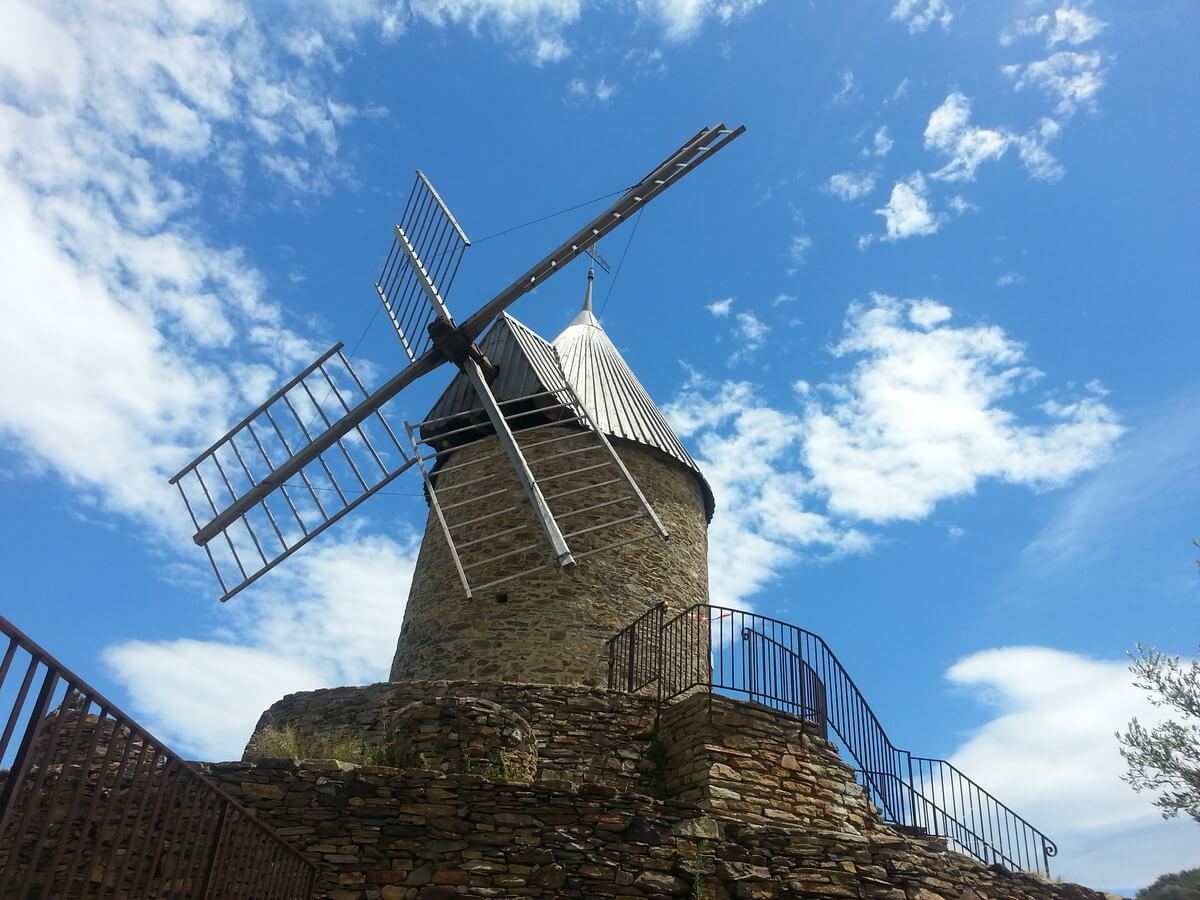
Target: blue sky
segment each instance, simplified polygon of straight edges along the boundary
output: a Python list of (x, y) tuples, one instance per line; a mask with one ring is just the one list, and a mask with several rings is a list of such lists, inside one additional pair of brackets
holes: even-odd
[[(1194, 303), (1198, 275), (1194, 51), (1200, 18), (1185, 0), (1137, 3), (932, 0), (845, 4), (755, 0), (330, 0), (324, 3), (76, 3), (65, 16), (20, 0), (0, 12), (0, 305), (0, 483), (3, 613), (182, 748), (198, 756), (236, 756), (259, 711), (286, 691), (385, 678), (425, 510), (415, 482), (403, 481), (232, 604), (220, 606), (165, 477), (336, 339), (355, 347), (355, 367), (375, 384), (400, 362), (394, 337), (374, 312), (373, 281), (416, 166), (426, 170), (474, 240), (451, 302), (461, 318), (585, 220), (593, 206), (488, 241), (480, 238), (625, 187), (703, 124), (723, 120), (749, 131), (602, 247), (621, 272), (596, 282), (604, 325), (657, 401), (668, 411), (718, 491), (711, 554), (714, 601), (747, 605), (823, 634), (855, 675), (895, 740), (921, 754), (948, 757), (1060, 841), (1059, 874), (1107, 888), (1137, 888), (1162, 872), (1200, 863), (1194, 823), (1165, 822), (1123, 784), (1112, 733), (1134, 714), (1153, 716), (1127, 681), (1122, 654), (1138, 640), (1192, 655), (1200, 590), (1190, 543), (1200, 496)], [(513, 308), (520, 319), (550, 337), (575, 315), (585, 275), (578, 263)], [(419, 417), (441, 385), (437, 378), (403, 397), (404, 412)]]

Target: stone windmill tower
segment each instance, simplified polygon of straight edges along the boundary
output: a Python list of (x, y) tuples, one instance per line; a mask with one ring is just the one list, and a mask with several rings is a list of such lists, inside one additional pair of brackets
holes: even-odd
[[(431, 507), (391, 673), (392, 681), (487, 680), (557, 684), (602, 684), (605, 677), (605, 642), (624, 625), (663, 601), (675, 612), (708, 600), (706, 528), (714, 510), (712, 492), (697, 466), (602, 327), (591, 306), (594, 272), (590, 269), (583, 308), (560, 335), (549, 343), (509, 315), (500, 319), (480, 344), (499, 372), (491, 388), (502, 407), (517, 409), (526, 456), (558, 520), (564, 522), (577, 559), (595, 555), (577, 569), (539, 563), (545, 547), (522, 544), (529, 540), (511, 471), (486, 423), (472, 428), (474, 398), (464, 377), (457, 377), (414, 431), (437, 456), (428, 474)], [(584, 411), (619, 459), (610, 459), (575, 418)], [(668, 537), (664, 542), (639, 509), (631, 488), (639, 489)], [(544, 397), (553, 400), (562, 382), (585, 409), (526, 399)], [(463, 567), (491, 584), (465, 597), (460, 581)], [(620, 477), (619, 462), (633, 478)], [(487, 555), (473, 560), (471, 549)]]

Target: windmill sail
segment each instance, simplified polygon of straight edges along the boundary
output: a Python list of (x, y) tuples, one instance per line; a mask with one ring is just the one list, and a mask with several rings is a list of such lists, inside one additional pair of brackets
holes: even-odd
[[(174, 477), (197, 529), (193, 540), (206, 551), (228, 600), (415, 463), (380, 412), (403, 388), (449, 361), (458, 366), (479, 399), (478, 411), (491, 423), (559, 565), (570, 565), (579, 554), (572, 554), (555, 512), (524, 455), (506, 410), (491, 396), (487, 381), (496, 374), (473, 343), (511, 304), (581, 254), (661, 193), (744, 132), (720, 124), (700, 131), (606, 209), (458, 326), (444, 304), (469, 240), (428, 179), (419, 170), (375, 289), (408, 357), (408, 364), (368, 395), (337, 344)], [(666, 533), (625, 471), (635, 500), (660, 532)], [(589, 424), (615, 468), (624, 469), (603, 435)]]
[[(470, 242), (455, 218), (424, 174), (418, 170), (404, 213), (395, 228), (395, 236), (375, 289), (410, 361), (415, 361), (432, 347), (428, 326), (436, 319), (446, 316), (444, 301), (449, 295), (464, 253)], [(427, 296), (422, 284), (424, 274), (436, 289), (433, 295)], [(425, 266), (425, 273), (420, 273), (414, 265), (414, 258)]]
[(380, 409), (347, 429), (327, 446), (284, 475), (285, 463), (296, 460), (300, 451), (313, 445), (313, 433), (325, 433), (368, 395), (338, 343), (324, 353), (169, 481), (178, 488), (197, 530), (193, 541), (204, 548), (223, 591), (222, 601), (243, 590), (414, 464)]

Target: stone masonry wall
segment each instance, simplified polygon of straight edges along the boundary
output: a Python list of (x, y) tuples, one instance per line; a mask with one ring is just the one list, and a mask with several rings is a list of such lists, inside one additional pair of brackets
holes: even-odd
[[(613, 440), (615, 448), (671, 535), (666, 542), (655, 536), (583, 558), (569, 575), (553, 566), (500, 585), (469, 600), (465, 598), (436, 516), (428, 519), (390, 677), (397, 682), (447, 679), (598, 685), (606, 682), (605, 642), (629, 622), (664, 599), (674, 612), (708, 600), (706, 518), (701, 490), (693, 473), (659, 452), (640, 445)], [(463, 481), (488, 475), (516, 484), (509, 465), (493, 436), (452, 454), (447, 465), (458, 465), (492, 453), (495, 458), (440, 474), (439, 493)], [(532, 517), (523, 500), (516, 510), (455, 531), (456, 540), (465, 542), (523, 523)], [(568, 540), (580, 552), (646, 531), (648, 524), (642, 520)], [(615, 518), (613, 509), (627, 509), (629, 504), (595, 510), (562, 520), (564, 531), (575, 531)], [(562, 445), (550, 444), (528, 454), (537, 476), (551, 476), (566, 465), (565, 461), (536, 462)], [(527, 533), (497, 537), (488, 546), (501, 553), (538, 539)], [(616, 470), (610, 467), (571, 477), (570, 486), (616, 479)], [(628, 494), (627, 486), (620, 482), (588, 495), (589, 505)], [(481, 500), (477, 516), (514, 504), (513, 494)], [(569, 434), (566, 427), (540, 430), (538, 440)], [(530, 562), (519, 553), (496, 566)], [(556, 500), (550, 505), (560, 514), (564, 508)], [(567, 483), (547, 481), (557, 489)], [(535, 551), (548, 559), (547, 549)]]
[(985, 868), (941, 848), (937, 841), (904, 837), (885, 831), (865, 835), (816, 829), (731, 823), (708, 818), (694, 805), (617, 792), (605, 785), (543, 780), (530, 785), (494, 783), (478, 775), (350, 766), (333, 761), (204, 764), (205, 771), (319, 865), (323, 875), (318, 896), (335, 900), (448, 900), (456, 897), (645, 898), (782, 898), (796, 900), (1103, 900), (1103, 895), (1083, 888)]
[(397, 728), (397, 713), (408, 705), (445, 697), (470, 697), (490, 701), (521, 718), (531, 728), (539, 778), (604, 783), (623, 791), (652, 792), (655, 766), (650, 754), (656, 711), (653, 699), (590, 688), (500, 683), (436, 682), (402, 684), (382, 683), (359, 687), (346, 687), (291, 694), (272, 705), (261, 717), (255, 732), (269, 726), (294, 728), (302, 734), (355, 737), (372, 746), (388, 746)]
[(663, 710), (658, 735), (666, 754), (665, 787), (668, 796), (695, 804), (715, 816), (753, 824), (786, 824), (850, 834), (876, 833), (882, 826), (877, 812), (869, 803), (861, 786), (855, 782), (852, 768), (842, 762), (834, 746), (823, 737), (818, 724), (778, 713), (760, 705), (699, 693)]
[[(259, 723), (348, 734), (369, 742), (426, 742), (439, 769), (358, 766), (330, 761), (251, 760), (207, 766), (209, 773), (321, 867), (324, 896), (338, 900), (432, 900), (455, 897), (646, 897), (930, 900), (1100, 900), (1102, 894), (983, 866), (946, 849), (944, 840), (902, 835), (882, 821), (818, 725), (751, 703), (697, 693), (668, 705), (655, 723), (655, 703), (647, 698), (581, 687), (433, 682), (345, 688), (290, 695), (273, 706)], [(525, 766), (471, 765), (468, 756), (491, 759), (496, 748), (520, 749)]]
[(395, 712), (391, 734), (391, 758), (396, 763), (447, 772), (490, 773), (512, 782), (528, 783), (532, 781), (538, 768), (533, 729), (521, 716), (491, 701), (470, 697), (438, 695), (425, 700), (411, 702)]

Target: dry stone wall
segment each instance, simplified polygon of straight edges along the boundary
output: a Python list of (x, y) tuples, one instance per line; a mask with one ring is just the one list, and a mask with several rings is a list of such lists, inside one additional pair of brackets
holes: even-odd
[(1101, 900), (1104, 895), (1073, 885), (1054, 884), (1029, 876), (988, 869), (943, 849), (939, 842), (905, 837), (884, 830), (868, 834), (731, 822), (709, 817), (697, 805), (620, 793), (606, 785), (543, 780), (528, 784), (495, 783), (479, 775), (351, 766), (330, 761), (205, 764), (205, 771), (320, 866), (323, 878), (317, 895), (332, 900), (447, 900), (458, 897), (602, 898), (607, 897), (821, 900)]
[(855, 780), (853, 770), (842, 762), (835, 748), (823, 737), (818, 724), (775, 712), (758, 704), (734, 701), (721, 696), (697, 694), (664, 709), (657, 734), (666, 753), (665, 788), (668, 796), (700, 806), (716, 816), (754, 824), (785, 824), (852, 834), (875, 832), (882, 826), (878, 815)]
[[(433, 768), (360, 766), (330, 761), (251, 760), (205, 766), (208, 773), (316, 863), (324, 874), (320, 896), (340, 900), (434, 900), (457, 897), (807, 898), (813, 900), (1100, 900), (1102, 894), (981, 865), (947, 849), (943, 840), (901, 834), (882, 821), (818, 725), (754, 704), (699, 693), (668, 705), (657, 720), (650, 698), (571, 686), (435, 682), (334, 689), (291, 695), (273, 706), (259, 724), (333, 730), (371, 743), (400, 737), (410, 746), (425, 741)], [(471, 761), (516, 748), (525, 764), (475, 766)]]
[[(374, 748), (391, 748), (398, 729), (398, 714), (408, 706), (433, 701), (445, 705), (448, 698), (466, 698), (493, 703), (528, 725), (532, 735), (532, 751), (536, 756), (538, 778), (603, 783), (622, 791), (652, 792), (656, 776), (651, 752), (657, 707), (651, 698), (580, 687), (501, 683), (439, 682), (400, 684), (386, 682), (360, 687), (346, 687), (291, 694), (272, 705), (261, 717), (255, 733), (268, 726), (293, 728), (301, 734), (355, 738)], [(428, 758), (441, 768), (448, 751), (443, 749)]]
[(501, 776), (503, 780), (522, 783), (532, 782), (537, 770), (537, 755), (532, 727), (519, 715), (491, 701), (476, 698), (449, 695), (410, 703), (395, 712), (390, 736), (392, 745), (389, 755), (396, 760), (407, 760), (407, 764), (445, 772), (473, 772)]
[[(694, 473), (658, 451), (640, 445), (613, 440), (615, 448), (671, 535), (666, 542), (655, 536), (583, 558), (570, 575), (553, 566), (509, 582), (466, 600), (437, 518), (429, 516), (390, 676), (392, 681), (465, 680), (597, 685), (606, 683), (605, 642), (625, 625), (664, 599), (675, 612), (708, 600), (706, 519), (703, 496)], [(461, 482), (491, 474), (502, 484), (516, 481), (493, 436), (455, 452), (447, 462), (454, 466), (479, 460), (478, 464), (446, 471), (439, 476), (438, 492), (450, 492)], [(516, 509), (455, 531), (456, 540), (465, 542), (521, 524), (532, 516), (523, 500)], [(580, 552), (647, 531), (644, 519), (570, 540)], [(571, 517), (563, 530), (576, 531), (613, 519), (613, 508), (606, 507)], [(572, 457), (537, 465), (538, 453), (549, 454), (556, 444), (529, 455), (539, 477), (556, 475)], [(529, 532), (498, 537), (488, 545), (498, 554), (531, 542)], [(514, 503), (512, 494), (483, 500), (475, 513), (482, 517)], [(611, 467), (570, 478), (571, 485), (611, 480), (617, 476)], [(622, 482), (588, 495), (590, 505), (628, 494)], [(518, 554), (503, 561), (514, 569), (537, 560)], [(567, 428), (549, 428), (539, 432), (539, 441), (569, 433)]]

